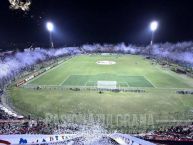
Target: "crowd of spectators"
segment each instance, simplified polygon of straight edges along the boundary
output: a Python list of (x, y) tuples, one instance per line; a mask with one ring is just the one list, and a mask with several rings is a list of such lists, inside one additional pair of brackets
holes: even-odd
[(161, 141), (166, 141), (164, 142), (171, 141), (169, 142), (174, 141), (179, 142), (179, 141), (183, 142), (184, 141), (188, 141), (193, 143), (193, 123), (192, 125), (180, 126), (171, 127), (166, 129), (162, 129), (162, 128), (158, 130), (148, 133), (144, 135), (143, 136), (144, 139), (158, 142)]
[(14, 119), (15, 117), (9, 115), (2, 110), (0, 108), (0, 120)]
[(52, 134), (53, 132), (54, 127), (41, 121), (24, 120), (9, 120), (5, 121), (1, 121), (0, 124), (0, 135), (3, 134), (3, 135), (18, 134)]

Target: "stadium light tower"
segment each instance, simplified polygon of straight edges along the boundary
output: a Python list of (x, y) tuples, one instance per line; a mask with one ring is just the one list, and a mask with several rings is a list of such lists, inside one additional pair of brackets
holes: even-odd
[(154, 36), (154, 32), (157, 30), (158, 26), (158, 22), (156, 21), (152, 21), (150, 24), (150, 29), (152, 32), (152, 36), (150, 44), (153, 45)]
[(54, 46), (53, 39), (52, 38), (52, 34), (54, 27), (54, 26), (52, 22), (47, 22), (46, 26), (48, 31), (49, 31), (50, 39), (50, 45), (52, 49)]

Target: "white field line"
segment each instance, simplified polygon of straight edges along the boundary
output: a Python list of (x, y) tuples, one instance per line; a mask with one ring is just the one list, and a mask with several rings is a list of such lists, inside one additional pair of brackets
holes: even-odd
[(85, 81), (87, 82), (84, 84), (85, 87), (89, 86), (86, 84), (91, 83), (92, 84), (93, 82), (93, 85), (97, 82), (93, 81)]
[[(163, 72), (163, 73), (168, 74), (170, 76), (180, 81), (180, 82), (182, 82), (190, 86), (191, 89), (191, 84), (187, 83), (184, 81), (185, 78), (184, 79), (182, 75), (178, 74), (170, 70), (168, 70), (166, 69), (166, 70), (163, 70), (159, 66), (155, 66), (155, 68), (157, 68), (159, 71)], [(172, 75), (171, 73), (174, 73), (175, 75)], [(178, 75), (179, 77), (181, 77), (179, 78), (176, 75)], [(187, 77), (186, 74), (185, 77)], [(182, 78), (182, 80), (180, 78)], [(183, 81), (182, 81), (183, 80)]]
[[(71, 75), (80, 75), (80, 74), (70, 74), (60, 84), (57, 85), (62, 86), (62, 85)], [(74, 58), (74, 57), (71, 57), (70, 59)], [(67, 61), (69, 61), (69, 59)], [(65, 62), (67, 62), (65, 61)], [(76, 56), (75, 56), (76, 57)]]
[(59, 85), (60, 87), (70, 76), (77, 75), (81, 75), (79, 74), (71, 74), (67, 76)]
[(58, 68), (60, 66), (73, 58), (72, 56), (71, 58), (70, 58), (67, 60), (59, 64), (53, 68), (52, 68), (47, 71), (46, 71), (38, 76), (34, 78), (31, 80), (30, 80), (23, 85), (28, 84), (33, 81), (37, 79), (51, 71)]
[[(175, 72), (169, 72), (169, 71), (165, 72), (171, 76), (172, 76), (178, 80), (191, 87), (190, 88), (192, 88), (193, 89), (192, 83), (189, 83), (189, 82), (185, 81), (185, 79), (188, 79), (188, 76), (185, 76), (186, 78), (183, 77), (182, 74), (177, 74), (177, 73), (175, 75), (172, 75), (171, 73), (175, 73)], [(179, 77), (175, 76), (178, 75)], [(179, 77), (181, 77), (179, 78)], [(180, 78), (181, 78), (181, 79)], [(190, 78), (189, 79), (190, 79)], [(191, 78), (192, 79), (192, 78)]]
[(154, 88), (158, 88), (157, 87), (152, 81), (150, 81), (148, 77), (144, 76), (145, 79), (152, 84)]
[(120, 87), (121, 84), (126, 84), (128, 88), (129, 87), (131, 86), (126, 82), (120, 82), (118, 83)]
[(59, 86), (63, 86), (61, 85), (72, 75), (68, 75), (59, 85)]
[[(153, 83), (145, 76), (144, 77), (146, 80), (147, 78), (147, 82), (148, 81), (152, 84), (154, 88), (158, 89), (167, 90), (177, 90), (182, 89), (185, 90), (183, 89), (191, 90), (191, 88), (172, 88), (168, 87), (164, 88), (162, 87), (158, 87)], [(130, 86), (127, 82), (120, 82), (119, 85), (121, 84), (125, 84), (129, 87), (127, 88), (140, 88), (145, 89), (143, 88), (149, 89), (153, 89), (150, 87), (134, 87)], [(60, 84), (58, 85), (43, 85), (46, 86), (62, 86), (63, 83), (68, 79), (70, 75)], [(96, 83), (93, 81), (88, 81), (81, 87), (90, 87), (86, 84), (91, 83)], [(77, 74), (72, 74), (75, 75), (79, 75)], [(74, 85), (69, 85), (72, 86)], [(67, 84), (66, 86), (68, 86)]]
[[(88, 75), (90, 74), (71, 74), (67, 76), (59, 85), (61, 86), (70, 76), (76, 75), (83, 76)], [(85, 83), (84, 87), (87, 83), (88, 82), (95, 82), (93, 81), (88, 81)], [(89, 76), (94, 76), (99, 74), (93, 74), (91, 75)]]
[[(142, 89), (153, 90), (151, 89), (160, 90), (181, 90), (179, 89), (186, 90), (193, 90), (193, 89), (189, 88), (163, 88), (155, 87), (157, 88), (145, 87), (133, 87), (129, 86), (128, 88), (137, 89)], [(89, 86), (80, 86), (66, 85), (65, 87), (64, 85), (64, 89), (66, 87), (81, 87), (79, 88), (88, 87), (89, 89)], [(40, 86), (44, 86), (47, 87), (45, 86), (54, 87), (62, 87), (59, 85), (39, 85), (38, 86), (42, 87)], [(31, 86), (36, 86), (38, 85), (33, 84), (28, 84)], [(91, 82), (93, 81), (89, 81), (86, 83)], [(93, 87), (95, 87), (94, 85)]]
[(193, 90), (193, 88), (171, 88), (167, 87), (169, 88), (158, 87), (157, 89), (170, 90), (170, 89), (173, 90), (181, 90), (179, 89), (186, 90)]
[(127, 83), (129, 82), (124, 82), (126, 83), (129, 88), (131, 86)]

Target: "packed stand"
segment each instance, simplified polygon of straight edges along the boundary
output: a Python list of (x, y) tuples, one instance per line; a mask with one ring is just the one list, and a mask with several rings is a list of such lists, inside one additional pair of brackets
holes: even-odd
[(148, 133), (144, 135), (143, 136), (144, 139), (154, 141), (178, 141), (176, 142), (181, 141), (181, 142), (185, 141), (189, 141), (193, 143), (193, 123), (192, 125), (184, 126), (179, 126), (173, 127), (173, 126), (169, 128), (165, 129), (160, 128), (162, 129), (155, 131), (154, 131), (150, 133)]
[(48, 124), (46, 124), (40, 121), (32, 121), (34, 122), (27, 120), (14, 120), (16, 121), (12, 121), (2, 122), (0, 124), (0, 135), (3, 134), (3, 135), (18, 134), (52, 134), (53, 132), (53, 127)]

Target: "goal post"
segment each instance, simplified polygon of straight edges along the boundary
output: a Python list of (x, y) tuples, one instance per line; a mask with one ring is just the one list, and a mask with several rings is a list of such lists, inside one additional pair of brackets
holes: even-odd
[(115, 81), (97, 81), (97, 88), (100, 89), (117, 89), (117, 82)]

